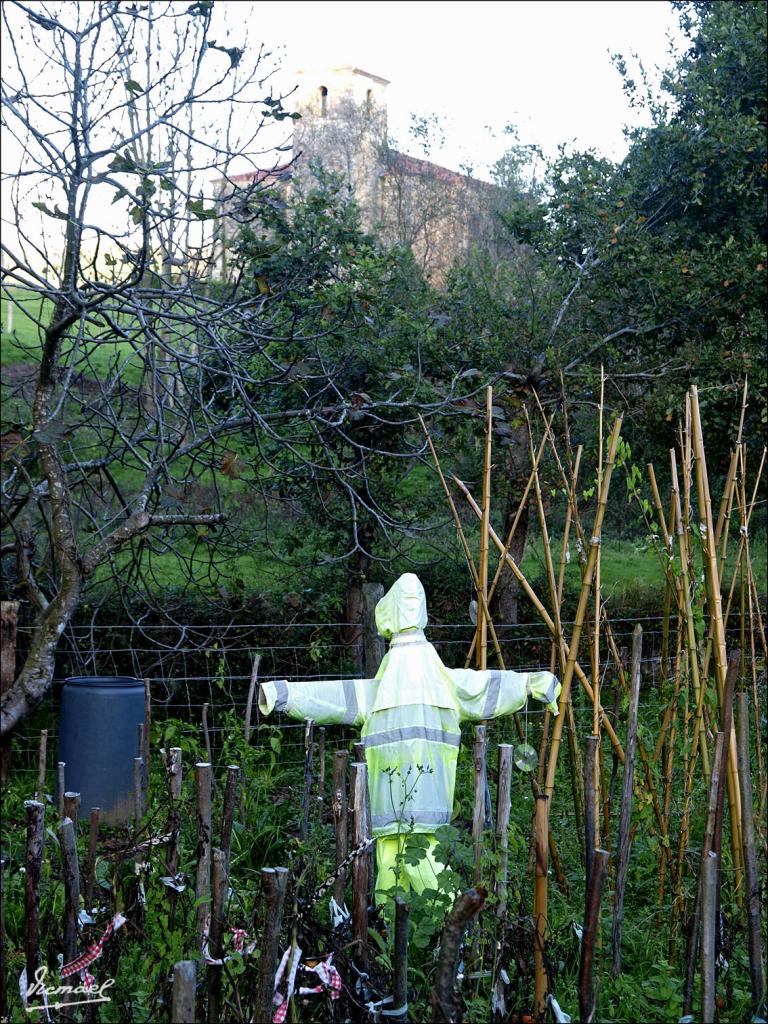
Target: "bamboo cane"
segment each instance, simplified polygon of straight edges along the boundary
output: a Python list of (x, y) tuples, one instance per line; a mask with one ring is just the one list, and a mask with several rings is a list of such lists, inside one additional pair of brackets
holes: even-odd
[[(718, 568), (716, 564), (714, 534), (708, 481), (697, 389), (694, 385), (691, 389), (691, 403), (694, 450), (696, 458), (696, 475), (700, 514), (704, 529), (704, 544), (707, 588), (714, 628), (716, 680), (719, 698), (722, 706), (727, 669), (726, 649)], [(734, 872), (734, 881), (737, 900), (741, 903), (742, 876), (741, 853), (741, 816), (737, 766), (737, 747), (735, 735), (731, 733), (728, 756), (727, 784), (731, 822), (731, 836)]]
[(483, 599), (478, 598), (476, 661), (478, 669), (485, 670), (487, 666), (487, 651), (488, 617), (486, 613), (488, 594), (488, 567), (489, 545), (488, 531), (490, 523), (491, 448), (492, 436), (492, 411), (493, 391), (489, 385), (486, 391), (485, 440), (482, 485), (482, 515), (480, 525), (480, 541), (478, 567), (478, 596), (482, 591)]
[(749, 694), (740, 692), (736, 697), (739, 759), (739, 771), (742, 795), (743, 825), (743, 844), (746, 886), (747, 930), (748, 937), (749, 965), (753, 1013), (758, 1014), (763, 1001), (765, 986), (762, 952), (760, 901), (760, 880), (757, 863), (753, 817), (753, 805), (749, 751)]
[[(506, 557), (507, 563), (511, 569), (552, 635), (556, 633), (554, 623), (546, 609), (511, 556), (507, 552)], [(614, 729), (604, 718), (604, 712), (601, 707), (600, 712), (603, 717), (603, 725), (622, 764), (624, 760), (624, 753)], [(592, 688), (581, 666), (575, 661), (570, 675), (576, 674), (589, 700), (593, 699)], [(480, 509), (467, 487), (461, 480), (453, 476), (454, 481), (466, 498), (470, 506), (479, 518), (480, 514)], [(489, 531), (490, 537), (500, 552), (504, 552), (504, 545), (491, 527)], [(564, 654), (567, 658), (571, 655), (568, 645), (564, 640)]]
[(629, 860), (631, 839), (630, 832), (634, 776), (634, 756), (637, 734), (642, 648), (642, 628), (639, 623), (635, 627), (633, 635), (631, 682), (625, 751), (626, 756), (622, 786), (621, 811), (617, 843), (615, 892), (612, 928), (612, 973), (615, 978), (621, 971), (622, 949), (621, 951), (624, 896)]
[[(601, 540), (600, 535), (607, 502), (609, 488), (621, 427), (621, 417), (617, 417), (613, 428), (608, 455), (595, 518), (587, 567), (577, 608), (560, 696), (560, 711), (564, 710), (575, 668), (581, 631)], [(564, 719), (561, 714), (554, 725), (545, 785), (545, 794), (551, 796), (554, 790), (554, 779)], [(597, 702), (601, 721), (603, 721), (602, 709)], [(595, 700), (594, 693), (589, 695)], [(609, 723), (604, 722), (607, 729)]]
[(545, 945), (547, 937), (548, 903), (547, 885), (548, 873), (547, 855), (548, 851), (547, 837), (549, 830), (549, 797), (540, 793), (536, 798), (535, 815), (536, 857), (534, 927), (534, 983), (535, 991), (534, 1018), (539, 1021), (545, 1020), (547, 1005), (547, 974), (545, 964)]

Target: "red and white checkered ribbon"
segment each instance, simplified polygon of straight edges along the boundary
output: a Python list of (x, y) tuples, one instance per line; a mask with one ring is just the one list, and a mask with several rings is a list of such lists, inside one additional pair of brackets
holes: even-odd
[[(209, 948), (209, 937), (210, 915), (208, 915), (205, 922), (203, 937), (201, 947), (203, 958), (205, 963), (210, 966), (220, 966), (229, 960), (233, 958), (229, 955), (222, 958), (215, 958), (211, 956)], [(230, 929), (233, 934), (233, 945), (235, 952), (239, 953), (244, 956), (249, 955), (253, 952), (257, 945), (257, 940), (253, 940), (245, 946), (245, 940), (247, 936), (246, 929), (234, 928)]]
[(328, 990), (331, 1000), (336, 1000), (340, 997), (342, 986), (342, 980), (338, 971), (332, 963), (332, 954), (314, 966), (302, 964), (301, 969), (317, 975), (320, 980), (321, 984), (314, 987), (300, 987), (298, 991), (300, 995), (320, 994)]
[(93, 984), (94, 979), (86, 970), (101, 954), (106, 943), (115, 931), (125, 924), (127, 919), (118, 912), (109, 923), (99, 940), (88, 948), (85, 952), (61, 968), (60, 975), (65, 978), (77, 973), (82, 973), (87, 986)]
[[(273, 1024), (283, 1024), (287, 1015), (289, 1003), (294, 991), (295, 979), (302, 951), (296, 945), (293, 950), (293, 956), (291, 956), (291, 947), (287, 948), (282, 958), (275, 977), (273, 1003), (276, 1007), (273, 1017)], [(287, 966), (288, 969), (286, 991), (285, 997), (278, 991)]]

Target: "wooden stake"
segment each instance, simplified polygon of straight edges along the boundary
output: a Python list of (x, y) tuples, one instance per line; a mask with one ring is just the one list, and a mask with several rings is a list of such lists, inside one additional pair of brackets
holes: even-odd
[(253, 1014), (254, 1021), (271, 1021), (274, 1012), (273, 1001), (274, 985), (284, 905), (288, 879), (288, 870), (282, 866), (275, 868), (262, 868), (261, 874), (264, 902), (262, 952), (259, 963), (259, 974)]
[(701, 1018), (702, 1024), (715, 1024), (715, 966), (717, 883), (718, 855), (710, 849), (702, 864), (701, 905)]
[(496, 885), (497, 907), (497, 919), (505, 923), (507, 911), (507, 883), (508, 869), (509, 825), (511, 805), (511, 793), (514, 746), (510, 744), (499, 744), (499, 757), (496, 822), (496, 844), (499, 857), (498, 874)]
[[(348, 755), (346, 751), (335, 751), (333, 762), (333, 788), (332, 807), (334, 819), (336, 842), (336, 868), (346, 859), (348, 852), (347, 799), (346, 776)], [(343, 907), (345, 902), (346, 870), (342, 870), (334, 880), (334, 898), (339, 907)]]
[(482, 874), (481, 860), (483, 843), (482, 839), (485, 822), (485, 798), (487, 747), (486, 727), (478, 724), (475, 728), (475, 741), (473, 745), (474, 780), (474, 796), (472, 834), (473, 840), (474, 870), (474, 883), (476, 888), (480, 883)]
[(209, 912), (211, 876), (211, 842), (212, 828), (211, 805), (211, 763), (196, 763), (195, 768), (197, 839), (197, 862), (195, 895), (197, 904), (196, 917), (196, 929), (199, 941), (202, 944), (205, 929), (205, 922)]
[(255, 692), (258, 682), (258, 678), (260, 662), (260, 654), (256, 654), (253, 661), (251, 677), (246, 705), (244, 727), (244, 737), (246, 742), (250, 742), (251, 724), (252, 710)]
[[(213, 849), (212, 894), (209, 935), (209, 951), (212, 959), (223, 959), (224, 916), (228, 884), (227, 856), (223, 850)], [(208, 973), (208, 997), (207, 1016), (208, 1024), (219, 1024), (221, 1011), (222, 979), (223, 964), (209, 964), (207, 969)]]
[(77, 956), (78, 924), (80, 905), (80, 890), (79, 869), (74, 826), (71, 818), (65, 817), (58, 827), (58, 835), (62, 858), (63, 877), (65, 900), (64, 907), (63, 946), (64, 964), (68, 963)]
[(173, 971), (173, 990), (172, 994), (171, 1019), (175, 1024), (196, 1024), (196, 983), (197, 961), (189, 960), (176, 962)]
[(635, 749), (637, 733), (642, 651), (642, 627), (637, 623), (633, 635), (632, 665), (625, 751), (625, 761), (622, 788), (621, 808), (618, 838), (614, 907), (612, 927), (612, 973), (615, 978), (621, 971), (621, 950), (624, 896), (629, 860), (631, 837), (630, 831), (633, 794)]
[(763, 969), (760, 900), (760, 882), (756, 853), (753, 814), (753, 802), (749, 750), (749, 723), (750, 711), (748, 694), (743, 692), (736, 695), (739, 763), (739, 772), (741, 787), (743, 823), (742, 839), (744, 855), (746, 894), (747, 928), (753, 1013), (758, 1014), (763, 1001), (765, 982)]
[(440, 956), (435, 977), (435, 983), (431, 991), (432, 1019), (433, 1024), (455, 1024), (458, 1020), (454, 994), (456, 976), (463, 937), (466, 929), (482, 910), (486, 895), (484, 890), (471, 889), (457, 896), (451, 911), (446, 919), (439, 944)]
[(144, 678), (145, 713), (144, 732), (144, 747), (141, 753), (144, 759), (146, 778), (147, 795), (149, 795), (149, 791), (151, 775), (150, 768), (150, 754), (151, 744), (150, 739), (152, 715), (151, 707), (152, 703), (151, 698), (151, 686), (149, 678)]
[(134, 760), (134, 820), (136, 832), (140, 829), (140, 824), (143, 813), (143, 796), (142, 787), (143, 765), (143, 758), (137, 756)]
[(318, 778), (317, 787), (319, 800), (324, 800), (326, 763), (325, 762), (326, 756), (326, 728), (321, 726), (318, 730)]
[(78, 814), (78, 810), (80, 803), (80, 793), (67, 791), (64, 795), (64, 805), (63, 809), (64, 815), (72, 820), (75, 835), (77, 835)]
[[(395, 929), (393, 963), (393, 1004), (392, 1009), (388, 1009), (387, 1019), (398, 1022), (406, 1022), (408, 1018), (407, 1006), (408, 998), (408, 985), (407, 981), (408, 957), (409, 907), (402, 897), (397, 896), (395, 900)], [(402, 1008), (402, 1012), (396, 1012)]]
[(725, 737), (721, 731), (716, 738), (709, 791), (707, 815), (704, 834), (702, 842), (700, 867), (693, 910), (691, 915), (686, 954), (686, 973), (683, 997), (683, 1015), (691, 1014), (699, 937), (702, 903), (702, 893), (701, 889), (704, 876), (704, 864), (712, 849), (718, 798), (721, 787), (721, 780), (724, 769)]
[(204, 702), (202, 709), (202, 725), (207, 763), (212, 764), (212, 757), (210, 736), (208, 722), (208, 716), (209, 704)]
[(43, 853), (45, 829), (44, 818), (45, 810), (44, 803), (37, 801), (25, 801), (26, 829), (25, 888), (25, 955), (28, 984), (31, 984), (40, 963), (40, 882)]
[(85, 910), (91, 912), (94, 908), (95, 870), (97, 855), (98, 836), (99, 830), (100, 808), (96, 807), (90, 809), (89, 822), (89, 836), (85, 875)]
[(230, 860), (234, 813), (240, 769), (238, 765), (229, 765), (227, 771), (227, 781), (224, 798), (221, 837), (221, 850), (226, 857), (227, 871)]
[(592, 977), (594, 954), (599, 928), (600, 905), (609, 858), (609, 852), (598, 848), (595, 853), (586, 906), (586, 912), (581, 943), (581, 951), (578, 992), (580, 1019), (584, 1024), (593, 1020), (595, 1011)]
[[(166, 853), (167, 872), (170, 878), (175, 878), (178, 872), (180, 856), (180, 804), (182, 792), (183, 771), (182, 748), (169, 748), (166, 765), (169, 805), (169, 827), (170, 839)], [(169, 906), (169, 929), (173, 929), (175, 918), (175, 910), (178, 893), (172, 888), (168, 886), (167, 895)]]
[(300, 828), (300, 839), (306, 839), (308, 835), (312, 785), (313, 767), (313, 720), (306, 720), (304, 734), (304, 771), (302, 801), (302, 814)]
[(40, 735), (39, 755), (38, 764), (38, 778), (36, 794), (36, 799), (44, 803), (45, 797), (45, 783), (48, 729), (42, 729)]
[[(352, 871), (352, 925), (354, 948), (354, 960), (359, 970), (367, 972), (369, 959), (368, 944), (368, 911), (369, 861), (366, 856), (358, 856), (353, 860)], [(354, 762), (350, 765), (353, 820), (353, 846), (357, 847), (365, 843), (369, 838), (367, 808), (367, 765), (363, 762)]]
[(66, 787), (65, 784), (65, 773), (66, 763), (59, 761), (57, 764), (57, 802), (58, 818), (61, 819), (64, 817), (64, 796)]

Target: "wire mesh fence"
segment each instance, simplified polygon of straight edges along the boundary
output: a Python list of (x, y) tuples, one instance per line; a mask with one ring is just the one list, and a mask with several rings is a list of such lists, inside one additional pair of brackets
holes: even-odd
[[(149, 680), (154, 720), (178, 718), (192, 725), (200, 725), (203, 706), (208, 704), (208, 730), (215, 750), (225, 712), (244, 717), (255, 656), (259, 657), (258, 679), (319, 680), (347, 678), (355, 674), (349, 639), (359, 627), (348, 623), (272, 622), (227, 625), (179, 624), (72, 625), (63, 636), (56, 663), (56, 682), (40, 709), (14, 738), (15, 766), (33, 768), (37, 750), (36, 732), (43, 718), (56, 722), (62, 681), (73, 675), (127, 675)], [(628, 669), (633, 630), (638, 621), (643, 628), (642, 705), (645, 715), (662, 714), (667, 705), (663, 617), (612, 619), (611, 635)], [(523, 672), (550, 666), (552, 641), (543, 622), (496, 627), (506, 667)], [(448, 667), (463, 667), (475, 630), (472, 622), (430, 625), (426, 633), (441, 658)], [(280, 756), (299, 765), (303, 759), (303, 724), (275, 714), (268, 724), (279, 724), (285, 735)], [(604, 638), (599, 657), (601, 700), (609, 717), (615, 715), (616, 671)], [(577, 733), (585, 736), (591, 729), (592, 705), (577, 687), (572, 690)], [(543, 715), (542, 706), (533, 701), (524, 714), (533, 742), (538, 741)], [(32, 629), (20, 625), (17, 635), (18, 658), (23, 658), (32, 638)], [(331, 726), (328, 738), (344, 743), (354, 736), (354, 730)], [(581, 662), (590, 675), (588, 641), (582, 637)], [(674, 659), (677, 635), (673, 623), (666, 647)], [(736, 625), (729, 630), (729, 640), (737, 645), (740, 631)], [(765, 664), (760, 661), (755, 668), (764, 686)], [(253, 725), (257, 731), (262, 723), (254, 704)], [(750, 651), (746, 651), (745, 669), (751, 674)], [(571, 623), (563, 623), (565, 636), (569, 637)]]

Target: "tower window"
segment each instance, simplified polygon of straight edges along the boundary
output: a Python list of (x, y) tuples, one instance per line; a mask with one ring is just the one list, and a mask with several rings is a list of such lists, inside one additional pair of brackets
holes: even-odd
[(328, 89), (324, 85), (319, 87), (320, 111), (320, 116), (325, 117), (327, 114), (327, 105)]

